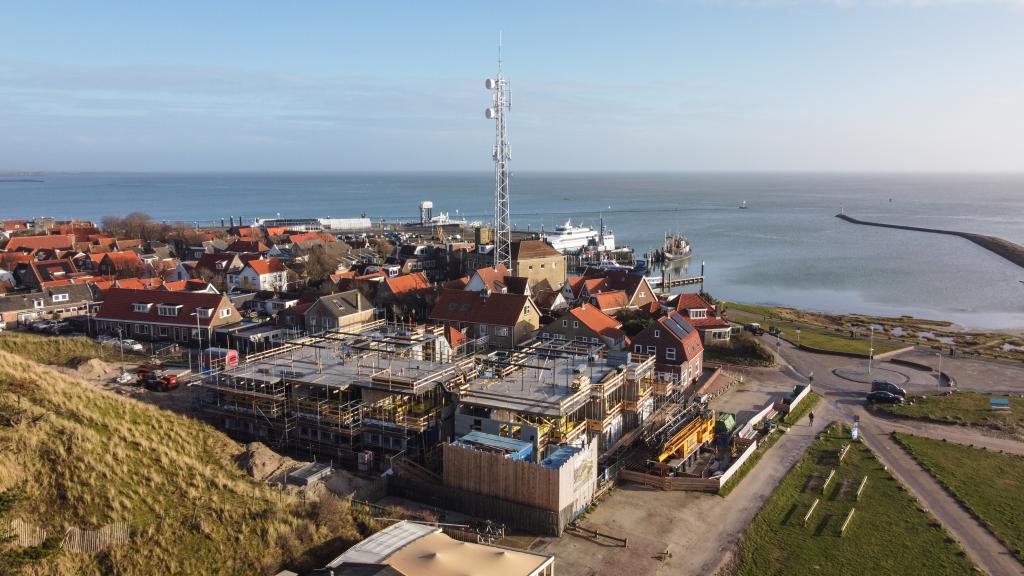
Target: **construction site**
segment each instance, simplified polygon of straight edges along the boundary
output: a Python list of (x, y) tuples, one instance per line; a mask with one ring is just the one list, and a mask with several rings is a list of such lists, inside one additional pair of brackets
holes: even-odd
[(513, 351), (494, 351), (478, 340), (451, 349), (440, 327), (375, 322), (291, 340), (279, 348), (248, 357), (241, 365), (212, 374), (196, 383), (198, 407), (204, 416), (230, 434), (367, 474), (388, 473), (399, 491), (415, 500), (431, 494), (437, 506), (516, 525), (523, 516), (541, 518), (524, 526), (541, 533), (558, 534), (613, 480), (629, 470), (661, 476), (704, 476), (715, 471), (709, 466), (698, 467), (701, 454), (711, 452), (715, 423), (714, 411), (701, 402), (688, 402), (682, 384), (655, 372), (655, 358), (566, 342), (529, 342)]

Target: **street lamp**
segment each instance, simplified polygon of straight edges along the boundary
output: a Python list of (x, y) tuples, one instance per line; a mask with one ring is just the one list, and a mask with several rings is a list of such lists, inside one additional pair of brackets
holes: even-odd
[(800, 343), (801, 335), (801, 331), (799, 327), (796, 327), (795, 330), (797, 336), (798, 344), (798, 349), (801, 345)]
[(870, 328), (869, 346), (868, 363), (868, 373), (870, 376), (871, 372), (873, 355), (873, 335), (874, 329), (873, 324)]
[(203, 369), (202, 362), (202, 341), (200, 323), (200, 319), (199, 315), (198, 310), (190, 314), (191, 316), (195, 316), (197, 324), (197, 337), (199, 341), (198, 369), (198, 371), (201, 375)]
[(937, 382), (938, 382), (937, 386), (941, 391), (942, 379), (942, 352), (941, 347), (937, 353), (938, 359), (938, 369)]

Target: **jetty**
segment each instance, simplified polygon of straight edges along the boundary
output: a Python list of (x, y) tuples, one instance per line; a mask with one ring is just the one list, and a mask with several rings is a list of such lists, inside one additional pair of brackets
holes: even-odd
[(855, 224), (904, 230), (957, 236), (968, 240), (1006, 259), (1020, 267), (1024, 268), (1024, 246), (1015, 243), (998, 237), (967, 232), (883, 223), (874, 222), (857, 219), (845, 214), (837, 214), (836, 218)]

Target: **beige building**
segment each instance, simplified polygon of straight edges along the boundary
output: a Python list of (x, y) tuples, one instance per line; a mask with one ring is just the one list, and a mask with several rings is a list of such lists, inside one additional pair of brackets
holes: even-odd
[(531, 292), (535, 292), (539, 289), (559, 289), (565, 281), (566, 275), (566, 257), (555, 249), (549, 244), (540, 240), (521, 240), (511, 244), (511, 257), (512, 263), (511, 276), (528, 278), (528, 285)]

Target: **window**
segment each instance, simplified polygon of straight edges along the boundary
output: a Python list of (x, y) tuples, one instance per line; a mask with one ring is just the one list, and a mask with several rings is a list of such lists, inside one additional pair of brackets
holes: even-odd
[(496, 327), (496, 335), (501, 336), (508, 336), (510, 330), (506, 327)]
[(568, 321), (566, 320), (562, 320), (562, 325), (563, 327), (567, 327), (568, 325)]
[(532, 264), (531, 266), (530, 264), (528, 267), (529, 270), (532, 270), (533, 268)]
[(653, 355), (656, 354), (656, 347), (654, 346), (647, 346), (647, 354)]
[(702, 319), (707, 317), (707, 309), (688, 309), (688, 316), (693, 319)]
[(545, 267), (545, 265), (544, 264), (540, 264), (540, 269), (542, 269), (542, 271)]
[(34, 308), (43, 308), (45, 303), (43, 299), (35, 299), (34, 298), (33, 303)]
[(665, 350), (666, 359), (669, 360), (675, 360), (676, 358), (676, 348), (672, 347), (667, 347)]
[(591, 339), (591, 343), (593, 344), (597, 344), (598, 343), (598, 339), (596, 337), (592, 337)]
[(69, 294), (65, 293), (61, 294), (52, 294), (52, 301), (55, 302), (61, 302), (68, 301), (69, 299)]
[(643, 349), (643, 346), (639, 344), (635, 344), (637, 345), (634, 345), (634, 352), (637, 353), (642, 353)]
[(162, 304), (157, 307), (159, 316), (163, 316), (176, 317), (178, 314), (182, 306), (174, 304)]
[(576, 336), (575, 339), (576, 342), (580, 342), (585, 343), (587, 342), (587, 337), (585, 336)]
[(220, 317), (222, 318), (226, 318), (231, 316), (231, 309), (229, 308), (225, 308), (220, 311)]
[(660, 338), (660, 330), (656, 330), (658, 329), (654, 330), (654, 337), (656, 338)]
[(135, 329), (136, 333), (141, 334), (149, 334), (150, 330), (149, 325), (143, 324), (136, 324)]
[(479, 334), (482, 336), (486, 336), (488, 333), (488, 326), (484, 324), (481, 324), (479, 328)]
[(147, 303), (133, 303), (133, 312), (142, 313), (150, 312), (149, 311), (152, 305), (152, 304)]
[(640, 298), (644, 298), (645, 297), (645, 293), (644, 291), (640, 291), (638, 295)]
[(573, 321), (573, 327), (575, 328), (579, 328), (579, 322), (577, 321)]
[(529, 304), (526, 304), (524, 308), (524, 313), (526, 314), (530, 314), (531, 312), (531, 308)]
[(546, 339), (544, 340), (550, 339), (550, 334), (546, 332), (544, 333), (542, 333), (542, 339)]
[(165, 326), (159, 326), (158, 329), (159, 336), (163, 337), (167, 337), (169, 334), (169, 328)]
[(213, 309), (209, 308), (196, 308), (196, 315), (200, 318), (208, 318), (212, 317)]

